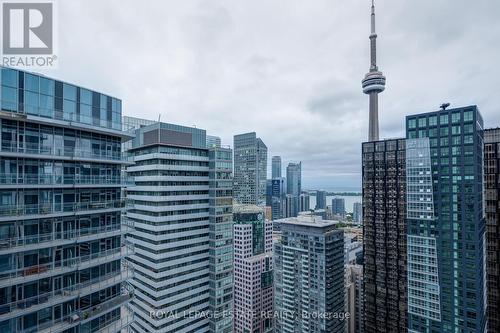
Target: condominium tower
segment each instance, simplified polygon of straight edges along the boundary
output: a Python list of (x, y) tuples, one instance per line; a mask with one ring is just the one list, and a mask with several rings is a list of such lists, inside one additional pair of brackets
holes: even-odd
[(354, 202), (353, 205), (353, 222), (357, 223), (361, 223), (362, 221), (363, 216), (362, 215), (362, 203), (358, 202)]
[(120, 175), (122, 164), (121, 141), (130, 137), (122, 131), (121, 116), (121, 101), (113, 97), (68, 83), (32, 73), (1, 67), (0, 159), (0, 332), (119, 332), (131, 322), (133, 316), (124, 305), (130, 300), (132, 294), (126, 282), (132, 272), (122, 259), (133, 249), (122, 240), (122, 212), (124, 204), (121, 194), (122, 181)]
[(332, 201), (332, 214), (335, 215), (343, 217), (345, 217), (346, 212), (345, 205), (345, 199), (343, 198), (333, 198)]
[(289, 218), (278, 221), (281, 231), (274, 244), (275, 310), (277, 314), (276, 321), (276, 333), (297, 333), (301, 332), (318, 333), (323, 332), (344, 333), (346, 328), (345, 303), (344, 235), (342, 230), (337, 229), (336, 224), (332, 221), (326, 221), (316, 216), (303, 216)]
[(407, 219), (408, 237), (408, 332), (484, 332), (486, 324), (485, 306), (486, 302), (485, 257), (485, 222), (483, 200), (484, 183), (483, 178), (483, 120), (476, 106), (470, 106), (447, 110), (444, 104), (441, 111), (408, 116), (406, 120)]
[(264, 333), (273, 331), (273, 276), (272, 253), (272, 221), (264, 219), (264, 209), (255, 205), (235, 205), (234, 210), (234, 333)]
[(264, 205), (266, 200), (267, 157), (267, 147), (261, 139), (256, 137), (256, 132), (234, 135), (234, 197), (237, 202), (241, 204), (251, 204)]
[(322, 190), (318, 190), (317, 192), (316, 190), (316, 204), (315, 209), (326, 209), (326, 191)]
[(135, 265), (137, 274), (131, 282), (135, 288), (135, 297), (131, 305), (136, 316), (132, 328), (134, 332), (231, 332), (233, 324), (231, 319), (233, 281), (232, 270), (232, 181), (231, 177), (232, 161), (231, 149), (215, 147), (208, 149), (206, 145), (206, 135), (205, 130), (164, 123), (156, 123), (137, 130), (132, 147), (128, 152), (133, 157), (135, 165), (128, 167), (127, 172), (135, 181), (135, 186), (128, 188), (127, 195), (130, 205), (127, 210), (127, 218), (134, 221), (135, 229), (129, 236), (137, 251), (129, 260)]
[(347, 302), (346, 306), (349, 313), (350, 317), (347, 323), (347, 333), (363, 333), (364, 321), (364, 310), (363, 308), (364, 304), (363, 281), (363, 266), (355, 264), (346, 264), (346, 296)]
[(484, 136), (485, 146), (484, 153), (485, 158), (484, 162), (485, 170), (485, 192), (486, 214), (486, 246), (487, 288), (488, 292), (487, 297), (487, 326), (488, 332), (500, 332), (500, 326), (500, 245), (500, 208), (498, 204), (500, 199), (500, 128), (485, 130)]

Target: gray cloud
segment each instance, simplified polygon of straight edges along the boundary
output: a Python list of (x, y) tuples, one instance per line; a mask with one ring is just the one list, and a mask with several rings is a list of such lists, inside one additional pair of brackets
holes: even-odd
[[(96, 1), (59, 1), (59, 69), (44, 73), (122, 98), (124, 114), (154, 119), (161, 113), (163, 121), (206, 128), (208, 133), (221, 136), (226, 144), (232, 144), (232, 135), (255, 130), (268, 146), (270, 155), (282, 155), (284, 162), (303, 160), (304, 186), (310, 188), (343, 188), (360, 186), (360, 147), (367, 134), (367, 97), (362, 94), (360, 81), (368, 69), (369, 1), (314, 0), (310, 1), (259, 0), (253, 1), (161, 1), (110, 0)], [(455, 105), (478, 104), (488, 127), (500, 126), (500, 95), (498, 91), (500, 72), (498, 38), (500, 34), (499, 2), (488, 0), (423, 0), (419, 1), (379, 0), (377, 4), (377, 21), (380, 69), (387, 75), (387, 89), (380, 98), (381, 137), (396, 137), (404, 135), (404, 115), (434, 110), (445, 100)]]

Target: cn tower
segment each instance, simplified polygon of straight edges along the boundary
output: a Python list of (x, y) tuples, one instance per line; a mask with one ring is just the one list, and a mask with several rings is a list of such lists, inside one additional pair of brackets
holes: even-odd
[(372, 0), (371, 13), (371, 22), (370, 47), (371, 65), (369, 70), (362, 82), (363, 92), (369, 95), (369, 130), (368, 141), (375, 141), (379, 140), (378, 106), (378, 94), (385, 90), (386, 77), (378, 69), (376, 58), (376, 42), (377, 36), (375, 28), (375, 11), (374, 0)]

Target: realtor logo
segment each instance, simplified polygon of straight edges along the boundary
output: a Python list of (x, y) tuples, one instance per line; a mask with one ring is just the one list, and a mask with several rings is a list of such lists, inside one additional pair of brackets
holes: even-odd
[(50, 1), (26, 2), (21, 2), (5, 0), (2, 3), (2, 65), (12, 67), (54, 67), (54, 62), (57, 58), (54, 54), (54, 38), (55, 26), (54, 3)]

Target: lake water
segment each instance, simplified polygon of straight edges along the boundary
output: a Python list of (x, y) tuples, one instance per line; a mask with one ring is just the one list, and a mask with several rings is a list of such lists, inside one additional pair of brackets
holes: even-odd
[[(352, 213), (353, 211), (353, 204), (356, 202), (362, 202), (362, 196), (361, 195), (357, 196), (327, 196), (326, 199), (326, 203), (329, 207), (332, 203), (332, 199), (335, 198), (344, 198), (345, 202), (345, 208), (347, 213)], [(310, 207), (311, 209), (315, 207), (316, 205), (316, 197), (311, 195), (310, 198)]]

